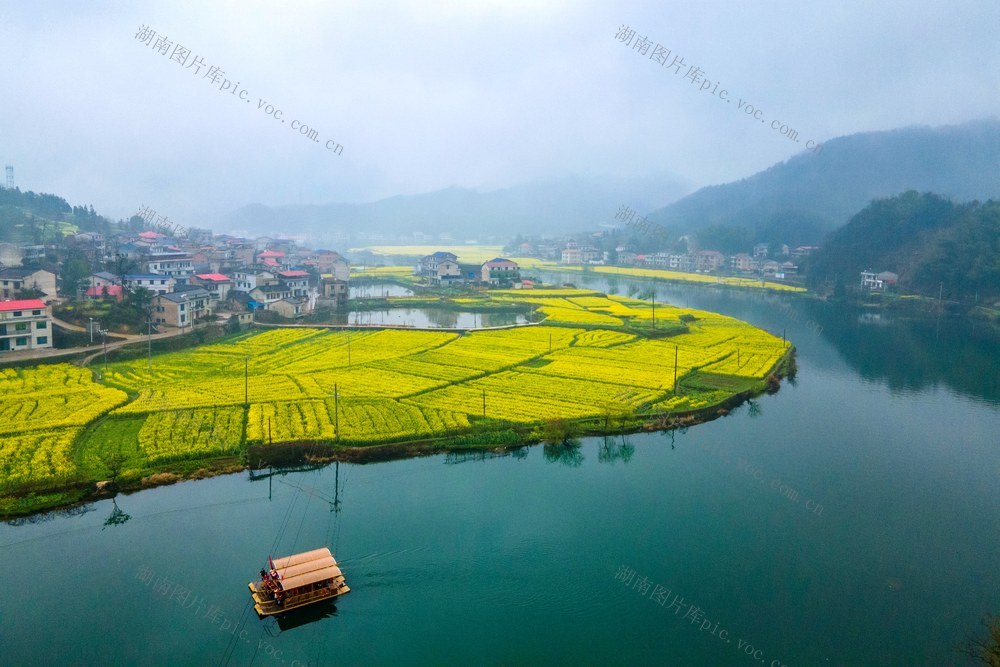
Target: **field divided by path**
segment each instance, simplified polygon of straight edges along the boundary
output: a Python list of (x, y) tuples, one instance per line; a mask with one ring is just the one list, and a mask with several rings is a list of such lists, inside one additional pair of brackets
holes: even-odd
[[(109, 364), (106, 372), (62, 364), (0, 371), (0, 497), (48, 486), (148, 475), (167, 464), (237, 456), (249, 445), (298, 441), (358, 446), (474, 433), (506, 424), (541, 426), (552, 420), (635, 414), (649, 409), (688, 410), (715, 404), (767, 376), (790, 346), (783, 340), (738, 320), (699, 311), (605, 295), (583, 290), (540, 290), (531, 293), (493, 292), (493, 301), (531, 301), (548, 317), (541, 326), (472, 332), (380, 330), (275, 329), (232, 337), (221, 342), (144, 359)], [(680, 392), (673, 387), (675, 378), (700, 378)]]

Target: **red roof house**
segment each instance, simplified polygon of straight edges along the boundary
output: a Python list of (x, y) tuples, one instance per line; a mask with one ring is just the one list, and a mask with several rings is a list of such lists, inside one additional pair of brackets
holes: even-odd
[(5, 312), (31, 310), (41, 309), (43, 310), (47, 307), (41, 299), (31, 299), (29, 300), (0, 301), (0, 312)]

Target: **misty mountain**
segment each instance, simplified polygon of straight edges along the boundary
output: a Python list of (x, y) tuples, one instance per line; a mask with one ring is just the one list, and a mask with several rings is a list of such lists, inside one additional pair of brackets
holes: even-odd
[(574, 176), (554, 181), (524, 185), (484, 193), (458, 187), (414, 195), (397, 196), (369, 203), (274, 206), (255, 204), (243, 207), (213, 225), (217, 231), (241, 230), (251, 234), (308, 234), (319, 239), (349, 238), (358, 241), (358, 234), (411, 235), (415, 232), (430, 234), (449, 233), (458, 239), (505, 240), (517, 234), (557, 234), (595, 228), (612, 221), (621, 204), (645, 210), (668, 204), (692, 190), (675, 176), (658, 175), (627, 179), (616, 177)]
[(874, 199), (890, 197), (909, 190), (937, 192), (958, 202), (1000, 197), (1000, 121), (990, 119), (954, 126), (905, 128), (889, 131), (861, 133), (829, 140), (819, 153), (805, 152), (740, 181), (704, 188), (648, 215), (648, 219), (675, 230), (675, 236), (695, 232), (701, 246), (730, 252), (743, 251), (755, 242), (782, 243), (793, 245), (818, 245), (829, 232), (841, 226)]
[(899, 287), (902, 291), (933, 295), (941, 294), (956, 299), (995, 299), (1000, 297), (1000, 201), (957, 203), (932, 193), (910, 191), (896, 197), (876, 200), (853, 217), (849, 223), (832, 233), (818, 252), (807, 260), (808, 281), (814, 286), (836, 282), (855, 287), (862, 270), (890, 271), (899, 275)]

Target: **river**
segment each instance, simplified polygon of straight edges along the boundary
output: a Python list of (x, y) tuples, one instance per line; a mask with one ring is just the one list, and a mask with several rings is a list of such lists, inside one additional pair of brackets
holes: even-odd
[[(0, 524), (0, 547), (6, 584), (0, 596), (0, 639), (4, 664), (205, 664), (324, 665), (398, 664), (927, 665), (964, 664), (952, 647), (980, 630), (979, 617), (1000, 610), (1000, 341), (980, 324), (877, 316), (791, 297), (748, 291), (660, 284), (657, 300), (729, 314), (788, 337), (798, 348), (798, 375), (779, 390), (712, 422), (680, 432), (584, 439), (578, 447), (528, 447), (507, 456), (436, 456), (368, 465), (341, 465), (250, 480), (246, 473), (153, 489), (26, 521)], [(352, 590), (336, 604), (280, 622), (247, 617), (248, 582), (271, 555), (279, 556), (324, 545), (334, 548)], [(559, 280), (627, 294), (635, 283), (599, 277), (561, 276)]]

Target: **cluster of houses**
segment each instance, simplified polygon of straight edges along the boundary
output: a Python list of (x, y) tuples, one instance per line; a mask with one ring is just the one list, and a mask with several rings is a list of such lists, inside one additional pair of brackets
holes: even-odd
[(565, 265), (613, 265), (652, 268), (684, 272), (716, 273), (723, 272), (780, 279), (798, 274), (798, 262), (818, 249), (814, 246), (800, 246), (792, 249), (787, 245), (778, 246), (774, 257), (769, 256), (773, 247), (763, 243), (755, 245), (750, 252), (727, 255), (712, 249), (693, 250), (681, 253), (664, 251), (644, 253), (637, 252), (624, 245), (618, 245), (613, 252), (573, 240), (561, 242), (550, 239), (532, 239), (514, 247), (517, 256), (532, 257), (559, 262)]
[[(106, 239), (100, 233), (86, 232), (69, 237), (66, 244), (87, 256), (93, 265), (107, 264), (134, 267), (130, 273), (94, 272), (76, 292), (78, 298), (94, 300), (122, 300), (127, 293), (140, 287), (152, 293), (152, 324), (182, 328), (226, 314), (236, 314), (247, 320), (253, 311), (268, 310), (288, 318), (301, 318), (317, 308), (337, 308), (346, 303), (348, 293), (349, 263), (338, 252), (300, 248), (294, 241), (269, 238), (248, 239), (226, 235), (213, 235), (210, 230), (187, 229), (181, 238), (150, 229), (132, 236)], [(0, 352), (26, 350), (52, 347), (52, 313), (49, 304), (57, 298), (57, 274), (46, 269), (22, 268), (22, 264), (37, 265), (45, 260), (47, 247), (0, 243)], [(64, 293), (73, 294), (73, 287), (63, 286)]]
[(425, 279), (431, 285), (481, 284), (494, 286), (519, 283), (520, 279), (518, 265), (511, 260), (498, 257), (479, 264), (459, 263), (457, 255), (442, 250), (421, 258), (415, 268), (415, 274)]
[[(182, 241), (156, 231), (144, 231), (118, 245), (114, 253), (140, 268), (141, 272), (119, 275), (100, 271), (91, 275), (83, 295), (87, 299), (121, 299), (126, 291), (143, 288), (153, 293), (153, 324), (184, 328), (212, 317), (221, 309), (237, 312), (272, 311), (286, 318), (301, 318), (319, 307), (339, 307), (346, 301), (349, 264), (340, 254), (330, 250), (312, 250), (300, 248), (292, 241), (278, 241), (267, 237), (251, 240), (226, 235), (214, 236), (206, 230), (188, 230)], [(88, 234), (85, 240), (96, 245), (104, 243), (99, 234)], [(108, 247), (94, 248), (108, 257)]]

